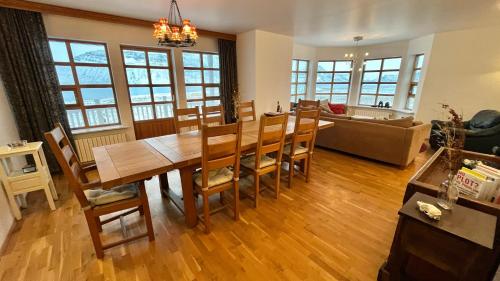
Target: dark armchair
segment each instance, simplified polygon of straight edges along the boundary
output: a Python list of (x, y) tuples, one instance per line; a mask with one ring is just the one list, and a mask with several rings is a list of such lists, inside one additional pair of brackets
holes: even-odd
[[(471, 120), (463, 122), (465, 134), (465, 142), (464, 149), (467, 150), (488, 154), (497, 153), (499, 152), (493, 152), (493, 148), (500, 145), (500, 112), (496, 110), (482, 110), (473, 116)], [(434, 149), (438, 149), (444, 142), (444, 135), (441, 130), (446, 121), (433, 120), (431, 121), (432, 125), (430, 140), (431, 147)]]

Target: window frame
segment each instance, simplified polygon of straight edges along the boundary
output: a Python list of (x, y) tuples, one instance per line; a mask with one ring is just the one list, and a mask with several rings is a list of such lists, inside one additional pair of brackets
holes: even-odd
[[(165, 120), (170, 118), (174, 118), (174, 116), (162, 118), (157, 118), (156, 111), (156, 104), (172, 104), (172, 111), (176, 106), (177, 99), (176, 94), (176, 87), (173, 72), (174, 70), (172, 62), (172, 50), (170, 49), (150, 47), (144, 47), (129, 45), (120, 45), (120, 50), (125, 79), (132, 118), (134, 123), (138, 123), (159, 120)], [(129, 84), (127, 73), (127, 68), (145, 68), (148, 76), (148, 84)], [(125, 62), (124, 50), (137, 51), (143, 51), (145, 55), (145, 59), (146, 65), (127, 65)], [(142, 88), (146, 87), (149, 88), (151, 101), (147, 102), (133, 103), (129, 88), (135, 88), (133, 87)], [(169, 70), (169, 76), (170, 84), (153, 84), (151, 77), (151, 69), (165, 69)], [(144, 120), (135, 120), (133, 109), (134, 106), (140, 106), (143, 105), (152, 105), (152, 110), (153, 118)], [(149, 52), (163, 53), (167, 53), (168, 67), (160, 66), (150, 66), (149, 61)], [(172, 101), (155, 101), (153, 89), (155, 87), (170, 87), (171, 91)]]
[[(363, 62), (363, 69), (360, 82), (359, 92), (358, 105), (363, 106), (370, 106), (377, 105), (377, 101), (378, 97), (383, 96), (395, 97), (397, 94), (397, 90), (398, 84), (400, 77), (401, 71), (401, 67), (403, 63), (403, 60), (401, 56), (396, 56), (394, 57), (389, 57), (369, 59), (365, 59)], [(398, 71), (398, 78), (396, 82), (381, 82), (383, 72), (390, 72), (393, 71)], [(397, 58), (401, 60), (400, 65), (398, 69), (383, 69), (386, 60), (393, 59), (397, 59)], [(385, 85), (389, 85), (394, 84), (396, 87), (394, 94), (379, 94), (380, 85)], [(362, 94), (363, 84), (373, 84), (377, 85), (376, 93), (372, 95), (372, 94)], [(376, 60), (382, 60), (379, 70), (365, 70), (367, 61), (373, 61)], [(378, 72), (379, 74), (377, 82), (363, 82), (364, 77), (367, 72), (372, 73)], [(361, 104), (361, 96), (375, 96), (375, 100), (373, 104), (369, 105), (365, 104)], [(391, 105), (391, 109), (394, 105), (394, 99)]]
[[(64, 104), (65, 110), (79, 110), (82, 112), (82, 116), (84, 123), (84, 127), (74, 127), (70, 129), (73, 130), (104, 127), (119, 125), (121, 124), (121, 119), (115, 87), (113, 75), (111, 68), (111, 62), (109, 56), (109, 52), (106, 43), (102, 42), (68, 39), (49, 37), (47, 41), (56, 41), (65, 43), (66, 49), (68, 56), (69, 62), (58, 62), (54, 61), (51, 49), (50, 51), (54, 66), (69, 66), (73, 75), (74, 83), (73, 85), (62, 85), (58, 82), (60, 90), (59, 93), (62, 97), (62, 92), (67, 91), (71, 91), (74, 93), (76, 104)], [(106, 54), (107, 64), (99, 63), (85, 63), (75, 62), (73, 56), (70, 44), (73, 43), (77, 43), (99, 45), (103, 45)], [(99, 67), (107, 67), (109, 72), (111, 84), (88, 84), (80, 85), (79, 79), (76, 70), (76, 66)], [(81, 91), (82, 88), (110, 88), (112, 90), (115, 103), (111, 105), (84, 105), (83, 97)], [(90, 126), (89, 123), (86, 110), (89, 109), (97, 109), (100, 108), (116, 108), (118, 122), (106, 124)]]
[[(188, 103), (195, 102), (201, 102), (205, 107), (207, 101), (215, 100), (219, 100), (219, 105), (222, 105), (221, 88), (221, 73), (220, 62), (219, 64), (219, 68), (208, 68), (204, 67), (203, 58), (203, 54), (214, 55), (220, 56), (219, 52), (202, 51), (188, 50), (187, 51), (183, 50), (181, 54), (188, 53), (194, 53), (199, 54), (200, 58), (200, 67), (186, 67), (184, 64), (184, 59), (182, 55), (184, 81), (185, 92), (186, 107), (191, 108)], [(185, 70), (199, 70), (201, 73), (201, 83), (186, 83), (185, 74)], [(187, 88), (187, 87), (191, 86), (202, 86), (202, 95), (203, 95), (201, 99), (188, 99)], [(219, 83), (205, 83), (205, 79), (204, 72), (206, 70), (219, 71)], [(219, 87), (219, 95), (214, 97), (215, 96), (206, 96), (206, 88), (214, 88)], [(199, 110), (201, 111), (201, 106)]]
[[(308, 98), (307, 97), (307, 90), (309, 82), (309, 72), (310, 62), (309, 60), (301, 59), (292, 59), (292, 65), (291, 76), (295, 75), (296, 79), (294, 83), (290, 78), (291, 85), (290, 88), (290, 101), (292, 102), (298, 102), (298, 96), (300, 95), (304, 95), (304, 99)], [(303, 82), (298, 82), (298, 77), (299, 73), (305, 73), (306, 75), (306, 79), (305, 83)], [(307, 67), (306, 71), (300, 71), (299, 68), (299, 63), (302, 61), (307, 63)], [(298, 84), (299, 85), (303, 85), (301, 84), (305, 84), (305, 92), (302, 94), (297, 93)], [(296, 61), (297, 65), (296, 70), (293, 70), (293, 62)], [(295, 93), (292, 93), (292, 89), (295, 84)], [(291, 101), (292, 96), (293, 98), (294, 96), (294, 101)]]
[[(350, 95), (352, 79), (353, 75), (353, 60), (347, 60), (343, 59), (341, 60), (320, 60), (317, 62), (316, 75), (316, 80), (314, 90), (314, 98), (315, 100), (317, 95), (329, 95), (329, 102), (333, 104), (333, 96), (336, 95), (347, 96), (346, 102), (343, 104), (348, 104)], [(351, 71), (335, 71), (335, 67), (337, 62), (351, 62)], [(343, 94), (344, 93), (338, 94), (340, 93), (333, 93), (333, 88), (335, 84), (347, 84), (348, 88), (347, 93)], [(333, 62), (333, 67), (332, 71), (318, 71), (319, 63), (323, 62)], [(332, 77), (330, 82), (318, 82), (317, 77), (319, 73), (331, 73)], [(349, 82), (334, 82), (335, 74), (343, 74), (349, 74)], [(317, 84), (322, 85), (330, 85), (330, 91), (327, 93), (317, 93), (316, 88)]]
[(421, 53), (415, 55), (413, 62), (412, 70), (410, 78), (409, 88), (408, 89), (408, 93), (406, 101), (405, 108), (409, 110), (414, 110), (414, 108), (410, 108), (409, 105), (409, 101), (412, 97), (415, 101), (416, 95), (416, 93), (413, 93), (412, 90), (413, 87), (417, 87), (418, 90), (418, 84), (419, 86), (421, 76), (419, 77), (419, 81), (414, 83), (413, 78), (417, 70), (420, 70), (420, 74), (421, 73), (423, 66), (423, 61), (421, 67), (418, 67), (418, 63), (419, 57), (423, 57), (423, 60), (425, 60), (425, 57), (423, 53)]

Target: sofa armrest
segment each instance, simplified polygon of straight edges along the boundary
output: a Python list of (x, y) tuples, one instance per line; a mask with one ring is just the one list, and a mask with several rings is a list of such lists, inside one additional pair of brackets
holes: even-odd
[(411, 127), (406, 129), (406, 133), (404, 137), (405, 147), (408, 147), (408, 151), (403, 157), (401, 161), (401, 166), (405, 167), (411, 163), (415, 158), (418, 154), (423, 143), (429, 136), (431, 129), (432, 125), (428, 123)]
[(485, 129), (470, 130), (466, 129), (464, 130), (465, 132), (466, 137), (483, 137), (488, 136), (499, 135), (500, 137), (500, 125), (498, 125), (493, 127)]

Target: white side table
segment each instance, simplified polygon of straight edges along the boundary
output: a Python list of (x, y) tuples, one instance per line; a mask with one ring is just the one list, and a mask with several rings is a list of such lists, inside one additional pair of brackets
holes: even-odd
[[(12, 212), (17, 220), (21, 219), (21, 213), (14, 196), (42, 189), (44, 190), (51, 210), (55, 210), (54, 198), (56, 201), (58, 198), (42, 148), (42, 142), (30, 142), (25, 147), (11, 148), (7, 146), (0, 146), (0, 158), (1, 162), (0, 167), (0, 177), (4, 187)], [(21, 170), (13, 170), (9, 164), (9, 158), (17, 156), (24, 156), (27, 155), (32, 155), (36, 166), (36, 172), (25, 173)]]

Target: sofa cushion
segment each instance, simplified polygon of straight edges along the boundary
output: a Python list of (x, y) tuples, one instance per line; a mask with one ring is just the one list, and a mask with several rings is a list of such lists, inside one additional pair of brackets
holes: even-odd
[(88, 189), (84, 191), (85, 196), (92, 206), (104, 205), (107, 204), (123, 200), (132, 198), (137, 196), (138, 192), (137, 184), (126, 184), (128, 185), (123, 185), (112, 188), (107, 190), (99, 188), (97, 189)]
[(366, 122), (382, 124), (393, 126), (401, 127), (405, 128), (409, 128), (413, 126), (413, 118), (414, 117), (410, 116), (405, 118), (397, 119), (382, 120), (376, 119), (355, 118), (354, 117), (350, 118), (353, 120)]
[(333, 113), (330, 108), (329, 105), (329, 104), (328, 100), (321, 100), (320, 102), (320, 106), (321, 112), (329, 113)]
[[(208, 172), (208, 188), (225, 183), (230, 182), (233, 178), (233, 172), (227, 168), (219, 168), (221, 169), (212, 170)], [(193, 175), (194, 181), (198, 186), (202, 187), (202, 173), (203, 172), (199, 171)]]
[(344, 104), (336, 104), (328, 103), (328, 105), (331, 111), (336, 114), (345, 114), (346, 112), (346, 105)]
[(342, 119), (349, 120), (352, 118), (346, 114), (339, 114), (329, 113), (321, 112), (320, 115), (322, 117), (332, 118), (337, 119)]
[(485, 129), (493, 127), (500, 124), (500, 112), (495, 110), (482, 110), (474, 115), (470, 121), (469, 120), (469, 125), (470, 129)]

